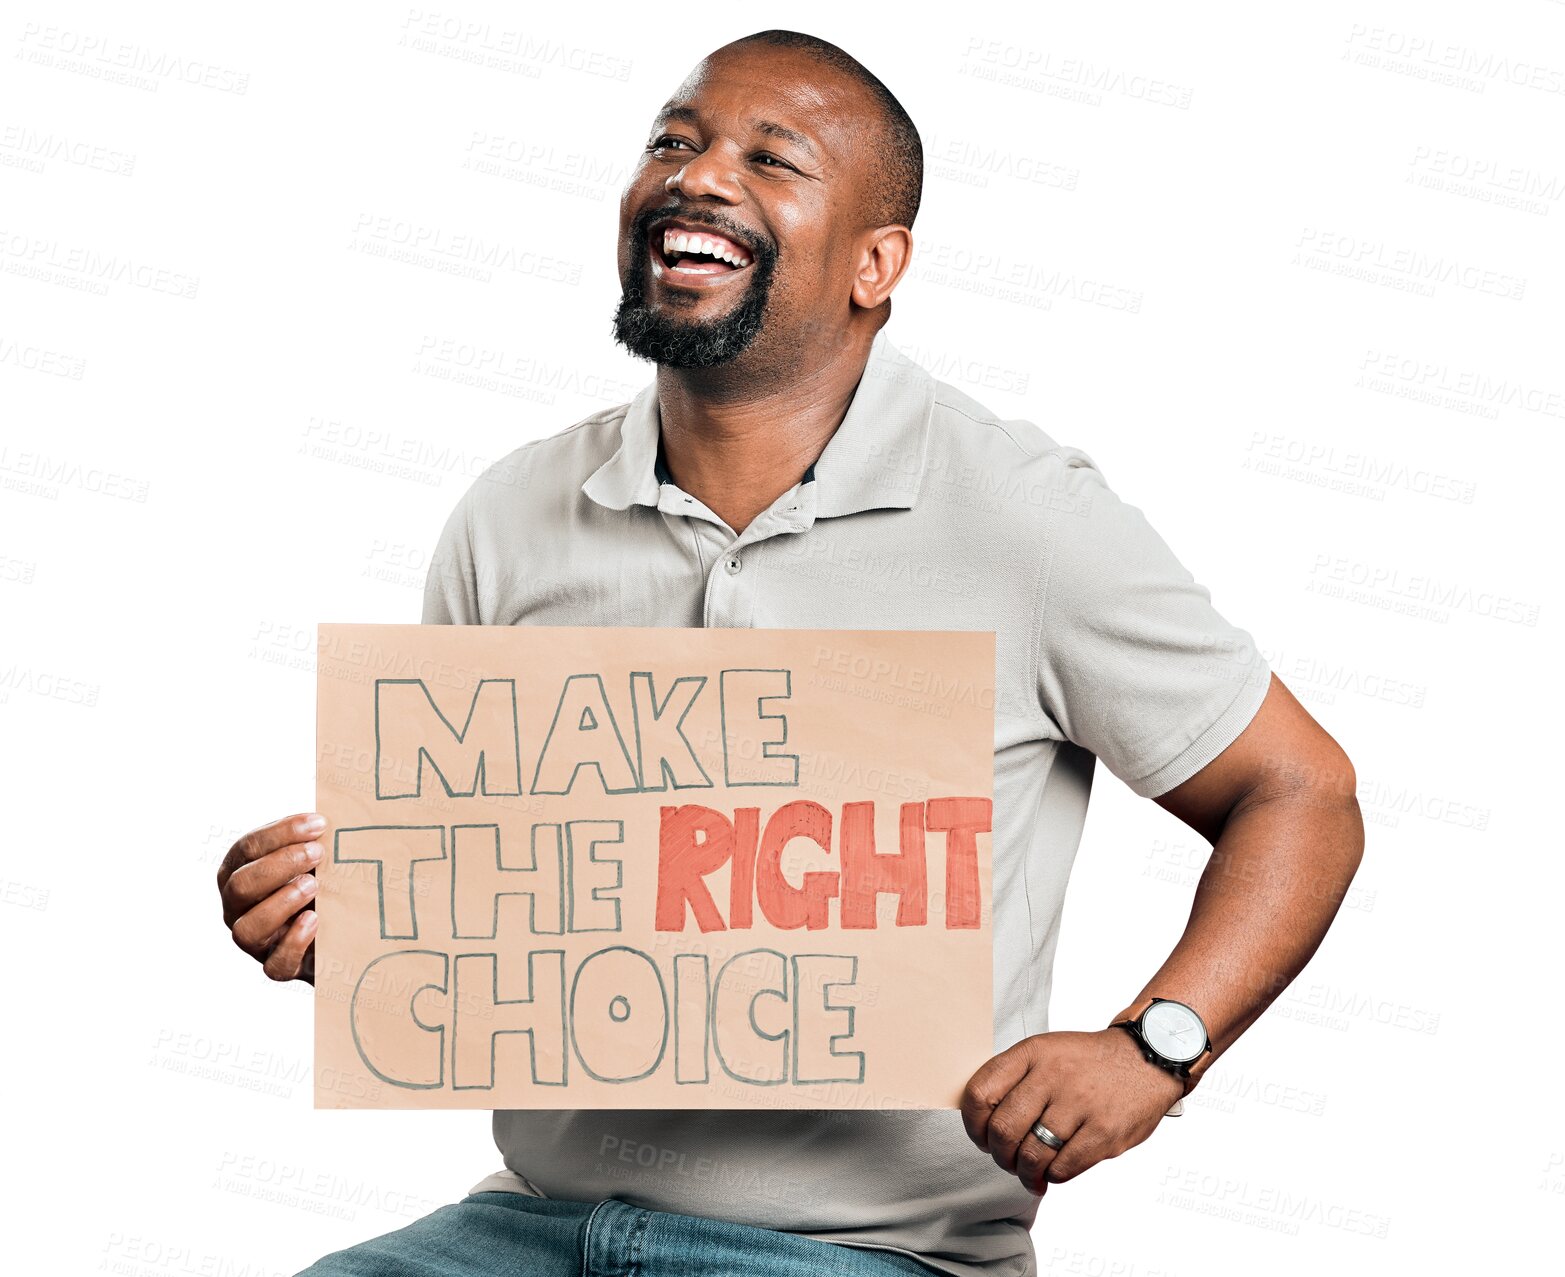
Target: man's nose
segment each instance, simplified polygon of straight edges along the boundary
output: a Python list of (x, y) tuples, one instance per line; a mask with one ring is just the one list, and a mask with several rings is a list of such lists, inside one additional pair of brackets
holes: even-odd
[(666, 179), (665, 186), (670, 193), (677, 193), (689, 199), (706, 197), (736, 204), (742, 197), (737, 172), (726, 148), (714, 146), (692, 157)]

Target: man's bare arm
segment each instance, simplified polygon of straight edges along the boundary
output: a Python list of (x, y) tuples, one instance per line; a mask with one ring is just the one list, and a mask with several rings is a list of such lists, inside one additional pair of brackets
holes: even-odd
[[(1320, 944), (1360, 863), (1364, 840), (1353, 766), (1345, 754), (1274, 675), (1261, 708), (1238, 738), (1200, 772), (1155, 801), (1214, 844), (1183, 936), (1138, 998), (1110, 1020), (1120, 1020), (1152, 995), (1184, 1002), (1200, 1012), (1214, 1048), (1191, 1067), (1190, 1087), (1294, 978)], [(960, 1109), (971, 1140), (1037, 1194), (1145, 1141), (1188, 1085), (1142, 1057), (1138, 1045), (1120, 1028), (1086, 1032), (1056, 1031), (1025, 1038), (979, 1067), (968, 1083)], [(1048, 1148), (1031, 1129), (1039, 1114), (1063, 1148)]]
[(1356, 775), (1348, 756), (1274, 675), (1262, 706), (1250, 724), (1224, 752), (1194, 776), (1154, 801), (1215, 845), (1199, 883), (1186, 929), (1173, 951), (1136, 998), (1112, 1018), (1118, 1021), (1151, 996), (1173, 998), (1197, 1009), (1207, 1026), (1214, 1049), (1191, 1068), (1191, 1086), (1297, 975), (1317, 949), (1340, 906), (1363, 856), (1364, 828), (1356, 797)]

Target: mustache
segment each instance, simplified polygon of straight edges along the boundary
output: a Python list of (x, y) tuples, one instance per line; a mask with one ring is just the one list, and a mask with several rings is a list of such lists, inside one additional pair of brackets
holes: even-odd
[(714, 216), (708, 211), (677, 202), (673, 202), (645, 210), (635, 218), (631, 230), (632, 239), (641, 242), (646, 241), (653, 223), (663, 218), (675, 218), (692, 226), (705, 227), (748, 247), (759, 262), (775, 259), (777, 251), (774, 243), (763, 234), (722, 217)]

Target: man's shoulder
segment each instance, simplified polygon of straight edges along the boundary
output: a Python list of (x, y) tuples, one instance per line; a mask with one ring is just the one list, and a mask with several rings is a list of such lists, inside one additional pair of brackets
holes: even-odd
[(617, 451), (621, 440), (621, 425), (631, 405), (628, 401), (592, 413), (548, 435), (521, 444), (480, 472), (460, 499), (471, 519), (525, 508), (543, 517), (563, 511), (564, 506), (574, 500), (585, 480)]
[(1040, 488), (1078, 489), (1085, 478), (1102, 483), (1103, 478), (1091, 456), (1082, 447), (1060, 441), (1029, 417), (1004, 417), (956, 385), (932, 376), (934, 387), (928, 465), (931, 472), (947, 471), (955, 475), (965, 471), (996, 481), (1009, 480), (1013, 487), (1020, 482), (1033, 489)]

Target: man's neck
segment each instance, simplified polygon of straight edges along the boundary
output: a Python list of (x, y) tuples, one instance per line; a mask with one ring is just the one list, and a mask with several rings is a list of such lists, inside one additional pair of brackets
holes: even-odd
[(696, 373), (660, 367), (656, 377), (665, 463), (678, 486), (700, 500), (738, 534), (800, 480), (822, 452), (848, 411), (867, 360), (872, 335), (777, 381), (757, 379), (753, 393), (714, 392)]

